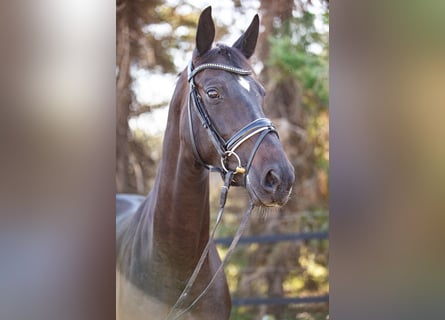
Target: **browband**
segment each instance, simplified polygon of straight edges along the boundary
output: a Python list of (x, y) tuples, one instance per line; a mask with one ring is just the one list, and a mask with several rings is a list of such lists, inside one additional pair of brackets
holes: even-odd
[(205, 69), (214, 69), (223, 70), (228, 72), (237, 74), (242, 75), (250, 75), (252, 72), (249, 70), (219, 64), (213, 63), (208, 63), (200, 65), (194, 69), (193, 68), (192, 62), (190, 62), (188, 66), (188, 81), (193, 80), (193, 78), (196, 74)]

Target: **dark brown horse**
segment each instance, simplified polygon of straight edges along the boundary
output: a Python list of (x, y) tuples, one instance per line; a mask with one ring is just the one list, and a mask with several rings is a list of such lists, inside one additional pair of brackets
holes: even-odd
[[(235, 174), (229, 178), (231, 185), (243, 186), (247, 189), (253, 204), (257, 206), (280, 206), (286, 203), (294, 180), (293, 169), (286, 157), (272, 123), (264, 117), (262, 106), (265, 93), (263, 88), (254, 77), (247, 59), (253, 54), (258, 37), (259, 19), (256, 15), (247, 31), (231, 46), (218, 45), (212, 49), (215, 31), (210, 7), (202, 12), (198, 25), (195, 48), (190, 66), (180, 74), (170, 106), (163, 147), (162, 158), (153, 189), (145, 199), (127, 195), (118, 196), (117, 207), (117, 270), (116, 274), (117, 306), (117, 319), (165, 319), (178, 299), (193, 271), (209, 238), (210, 215), (209, 210), (209, 169), (218, 170), (224, 175), (228, 171)], [(190, 311), (186, 312), (181, 319), (226, 319), (230, 317), (231, 304), (227, 283), (222, 271), (205, 294)], [(209, 252), (194, 284), (185, 302), (190, 303), (205, 289), (221, 261), (212, 242)]]

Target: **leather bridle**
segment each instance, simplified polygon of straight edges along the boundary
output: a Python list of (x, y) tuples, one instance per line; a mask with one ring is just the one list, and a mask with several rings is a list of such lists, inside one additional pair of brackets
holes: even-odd
[[(218, 275), (227, 263), (237, 244), (246, 226), (254, 206), (252, 201), (243, 216), (241, 222), (229, 248), (223, 260), (218, 267), (213, 276), (201, 293), (186, 306), (186, 301), (193, 285), (195, 282), (209, 252), (217, 228), (221, 220), (229, 189), (234, 174), (244, 174), (244, 182), (246, 186), (247, 177), (251, 164), (260, 145), (268, 133), (272, 132), (278, 135), (277, 131), (270, 120), (266, 118), (259, 118), (247, 124), (226, 141), (219, 132), (207, 111), (197, 90), (194, 80), (195, 75), (205, 69), (216, 69), (244, 76), (250, 75), (251, 71), (224, 65), (211, 63), (203, 64), (194, 69), (191, 61), (188, 67), (188, 80), (190, 84), (190, 90), (188, 98), (188, 119), (193, 152), (196, 160), (200, 165), (211, 171), (218, 171), (224, 174), (224, 185), (221, 189), (219, 208), (214, 227), (210, 233), (208, 241), (194, 270), (187, 282), (182, 292), (173, 306), (167, 314), (165, 319), (179, 319), (195, 306), (198, 302), (208, 291)], [(221, 159), (221, 167), (215, 166), (205, 163), (199, 153), (196, 142), (193, 128), (192, 109), (192, 104), (203, 126), (209, 133), (211, 140)], [(257, 134), (260, 134), (255, 143), (245, 167), (243, 167), (240, 159), (235, 151), (241, 144)], [(234, 170), (227, 168), (225, 163), (232, 155), (238, 160), (238, 165)]]
[[(212, 171), (218, 171), (225, 174), (231, 170), (235, 174), (239, 173), (244, 175), (245, 181), (253, 160), (258, 149), (261, 143), (268, 133), (273, 132), (278, 135), (277, 131), (270, 120), (266, 118), (259, 118), (252, 121), (235, 133), (232, 137), (227, 140), (224, 139), (212, 120), (198, 92), (194, 79), (195, 75), (206, 69), (214, 69), (221, 70), (242, 76), (250, 75), (252, 71), (225, 65), (212, 63), (201, 64), (194, 69), (191, 61), (188, 66), (188, 79), (190, 86), (188, 101), (188, 113), (189, 127), (192, 147), (195, 159), (202, 166)], [(216, 150), (221, 159), (221, 167), (211, 165), (203, 161), (197, 146), (193, 127), (192, 110), (192, 104), (203, 126), (207, 131)], [(245, 166), (243, 166), (239, 157), (235, 151), (241, 144), (257, 134), (261, 134), (258, 137)], [(235, 157), (239, 165), (233, 170), (227, 169), (226, 163), (231, 156)]]

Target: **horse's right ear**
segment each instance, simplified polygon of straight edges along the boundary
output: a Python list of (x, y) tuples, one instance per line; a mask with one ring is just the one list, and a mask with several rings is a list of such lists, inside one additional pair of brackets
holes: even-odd
[(211, 12), (211, 6), (209, 6), (200, 15), (197, 29), (196, 40), (196, 47), (199, 55), (201, 56), (211, 49), (214, 40), (215, 34), (215, 27), (212, 19)]
[(256, 45), (258, 37), (259, 29), (259, 17), (257, 13), (253, 19), (249, 27), (232, 46), (240, 50), (247, 59), (251, 57), (254, 52)]

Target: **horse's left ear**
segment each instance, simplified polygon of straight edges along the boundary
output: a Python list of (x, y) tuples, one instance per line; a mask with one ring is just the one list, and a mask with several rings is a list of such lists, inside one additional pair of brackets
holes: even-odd
[(215, 27), (212, 19), (211, 12), (211, 6), (209, 6), (200, 15), (197, 29), (196, 40), (196, 48), (200, 56), (204, 55), (208, 51), (210, 50), (215, 36)]
[(242, 52), (244, 56), (248, 59), (251, 57), (254, 52), (256, 45), (258, 37), (259, 29), (259, 18), (258, 14), (256, 14), (247, 30), (242, 34), (238, 40), (234, 43), (232, 47), (236, 48)]

